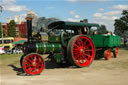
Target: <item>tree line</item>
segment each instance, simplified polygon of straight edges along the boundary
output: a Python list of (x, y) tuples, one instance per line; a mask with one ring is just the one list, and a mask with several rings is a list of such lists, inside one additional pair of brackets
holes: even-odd
[(120, 18), (115, 20), (115, 25), (114, 23), (115, 28), (114, 32), (115, 34), (120, 36), (124, 38), (127, 37), (128, 39), (128, 10), (123, 10), (121, 15), (122, 15)]

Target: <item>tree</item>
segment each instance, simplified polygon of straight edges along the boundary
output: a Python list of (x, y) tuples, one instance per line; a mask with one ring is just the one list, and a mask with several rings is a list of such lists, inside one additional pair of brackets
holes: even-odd
[(2, 37), (2, 30), (3, 32), (3, 38), (5, 35), (5, 30), (2, 26), (0, 22), (0, 37)]
[(115, 21), (115, 25), (114, 23), (115, 28), (114, 33), (117, 35), (119, 35), (123, 37), (127, 37), (125, 35), (126, 31), (128, 31), (128, 10), (123, 10), (122, 15), (123, 16), (119, 18), (121, 19), (116, 19)]
[(97, 34), (106, 34), (108, 32), (105, 25), (101, 25), (97, 30)]
[(8, 27), (8, 36), (11, 37), (16, 37), (16, 24), (14, 20), (11, 20)]

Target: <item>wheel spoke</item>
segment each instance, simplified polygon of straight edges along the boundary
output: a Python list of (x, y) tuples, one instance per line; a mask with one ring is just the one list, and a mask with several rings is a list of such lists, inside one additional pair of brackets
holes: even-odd
[(32, 72), (32, 68), (31, 67), (27, 69), (30, 70), (28, 71)]
[(74, 48), (73, 51), (79, 51), (78, 47), (77, 49), (75, 48)]
[(81, 58), (79, 56), (78, 61), (79, 65), (80, 63)]
[(85, 46), (85, 49), (89, 49), (89, 46), (92, 46), (89, 44)]
[(75, 52), (74, 55), (80, 55), (80, 53), (79, 52)]
[(36, 56), (33, 56), (33, 61), (36, 61)]
[(74, 53), (80, 53), (79, 50), (73, 50)]
[(77, 54), (75, 51), (74, 55), (79, 55), (81, 53), (78, 52)]
[(42, 64), (37, 64), (37, 66), (42, 66)]
[(92, 52), (94, 50), (83, 50), (85, 51), (89, 52), (88, 51)]
[(31, 62), (33, 61), (28, 58), (27, 61)]
[(74, 47), (80, 48), (79, 47), (77, 44), (74, 44)]
[(83, 53), (85, 54), (82, 55), (88, 56), (89, 59), (91, 56), (92, 55), (87, 54)]
[(26, 61), (25, 64), (30, 64), (31, 66), (31, 63)]
[(40, 58), (36, 59), (36, 62), (40, 60), (38, 59)]
[(31, 67), (31, 65), (26, 65), (26, 67)]
[(87, 58), (87, 57), (83, 55), (82, 57), (88, 61), (90, 60)]
[(87, 40), (85, 40), (85, 43), (84, 41), (83, 46), (87, 46), (86, 45)]
[(77, 42), (78, 46), (81, 46), (80, 42), (78, 40)]
[(31, 56), (32, 61), (33, 63), (33, 56)]
[(83, 46), (83, 43), (82, 38), (79, 39), (80, 41), (81, 46)]

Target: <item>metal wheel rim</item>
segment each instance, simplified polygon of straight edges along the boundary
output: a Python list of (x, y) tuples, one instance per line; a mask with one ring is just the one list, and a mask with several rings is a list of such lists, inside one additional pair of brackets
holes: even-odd
[(116, 55), (117, 58), (118, 54), (119, 51), (117, 46), (115, 51)]
[(111, 50), (109, 48), (106, 53), (106, 59), (109, 60), (110, 60), (111, 56)]
[(93, 43), (88, 37), (84, 36), (81, 36), (77, 38), (73, 44), (72, 51), (73, 56), (74, 60), (76, 63), (77, 64), (82, 67), (88, 66), (92, 61), (94, 59), (95, 53), (94, 44)]
[(24, 69), (27, 73), (31, 75), (35, 75), (41, 73), (41, 72), (44, 68), (44, 62), (41, 56), (34, 54), (32, 54), (27, 57), (26, 58), (24, 61)]

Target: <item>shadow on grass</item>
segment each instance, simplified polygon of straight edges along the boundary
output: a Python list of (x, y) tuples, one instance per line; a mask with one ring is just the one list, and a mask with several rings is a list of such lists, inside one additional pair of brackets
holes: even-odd
[[(47, 61), (45, 61), (45, 69), (50, 69), (63, 68), (74, 68), (76, 67), (72, 67), (67, 64), (63, 64), (59, 65), (53, 62)], [(31, 76), (27, 74), (23, 71), (23, 69), (16, 66), (12, 64), (7, 65), (10, 67), (12, 67), (12, 70), (16, 72), (16, 75), (21, 76)]]
[(25, 76), (23, 69), (15, 66), (15, 65), (10, 64), (10, 65), (7, 66), (14, 68), (13, 69), (15, 72), (16, 70), (16, 75), (21, 76)]
[(48, 69), (63, 68), (72, 68), (70, 67), (75, 68), (68, 63), (65, 63), (61, 64), (63, 63), (57, 64), (55, 62), (45, 61), (45, 68)]

